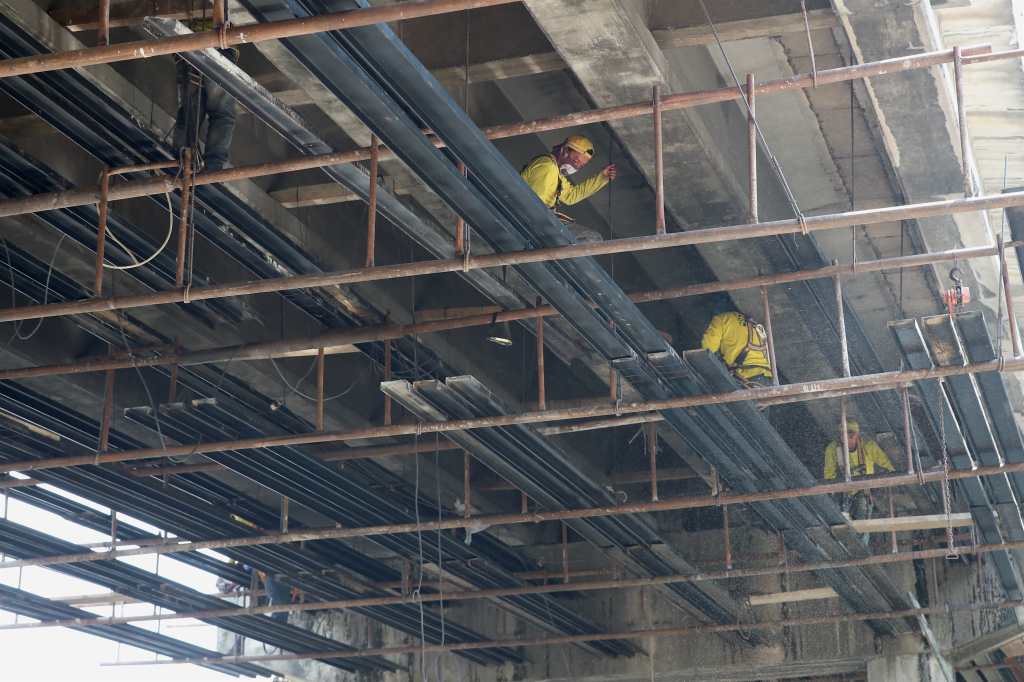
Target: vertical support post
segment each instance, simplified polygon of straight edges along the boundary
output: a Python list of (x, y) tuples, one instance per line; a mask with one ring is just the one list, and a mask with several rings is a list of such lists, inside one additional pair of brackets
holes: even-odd
[(731, 544), (731, 530), (729, 514), (729, 505), (723, 505), (722, 509), (723, 513), (723, 521), (725, 565), (726, 570), (732, 570), (733, 566)]
[[(544, 324), (543, 317), (536, 318), (536, 339), (538, 398), (538, 410), (546, 410), (546, 385), (544, 356), (545, 352), (544, 335)], [(539, 308), (541, 304), (541, 300), (538, 296), (537, 301), (537, 307)]]
[(379, 142), (375, 135), (371, 135), (370, 150), (370, 168), (368, 202), (366, 264), (367, 268), (375, 266), (375, 234), (377, 203), (377, 181), (379, 161)]
[[(384, 376), (385, 381), (390, 381), (392, 377), (392, 359), (391, 340), (384, 341), (385, 353)], [(390, 396), (385, 395), (384, 404), (384, 425), (391, 425), (392, 421), (392, 401)]]
[(290, 498), (282, 495), (280, 503), (280, 532), (284, 533), (288, 532), (289, 526), (289, 516)]
[(524, 514), (528, 513), (529, 509), (529, 499), (525, 492), (521, 492), (521, 513)]
[[(167, 402), (172, 403), (176, 401), (177, 386), (179, 371), (179, 366), (175, 364), (171, 366), (169, 380)], [(175, 341), (175, 353), (180, 353), (181, 351), (177, 338)]]
[(617, 402), (618, 388), (618, 375), (614, 367), (610, 366), (609, 371), (609, 377), (610, 399), (613, 403)]
[(758, 222), (757, 151), (757, 129), (755, 115), (755, 83), (753, 73), (747, 74), (746, 86), (748, 110), (748, 185), (750, 208), (749, 222), (754, 223)]
[[(889, 503), (890, 519), (896, 519), (895, 511), (894, 492), (891, 488), (888, 493), (889, 499)], [(898, 542), (895, 528), (891, 532), (891, 552), (894, 554), (898, 553)]]
[(316, 427), (317, 431), (321, 432), (325, 430), (325, 350), (322, 346), (318, 351), (317, 360), (317, 380), (316, 387), (317, 393), (316, 416)]
[(105, 375), (104, 399), (98, 448), (100, 452), (107, 452), (109, 444), (109, 435), (111, 422), (113, 411), (113, 399), (115, 375), (115, 370), (111, 369), (106, 371)]
[(570, 581), (569, 561), (568, 552), (568, 526), (563, 522), (561, 527), (562, 539), (562, 556), (563, 578), (563, 583), (569, 583)]
[(658, 435), (656, 422), (651, 422), (645, 425), (646, 429), (646, 441), (649, 460), (650, 470), (651, 500), (658, 501), (657, 456), (657, 441)]
[(663, 141), (662, 110), (660, 88), (660, 84), (655, 84), (653, 88), (654, 143), (655, 147), (655, 175), (656, 203), (656, 234), (666, 234), (666, 229), (664, 202), (664, 176)]
[(776, 363), (776, 355), (773, 331), (772, 316), (769, 301), (768, 290), (766, 286), (762, 286), (760, 289), (764, 321), (767, 339), (769, 358), (772, 374), (772, 382), (774, 386), (778, 386), (780, 381)]
[(1024, 352), (1022, 351), (1020, 334), (1015, 313), (1014, 303), (1012, 298), (1005, 254), (1005, 243), (1000, 241), (998, 248), (1001, 275), (1003, 291), (1003, 297), (1005, 301), (1014, 357), (1020, 357)]
[(117, 539), (118, 535), (118, 526), (117, 511), (112, 509), (111, 512), (110, 539), (110, 550), (113, 551), (116, 549), (118, 543)]
[(953, 67), (960, 141), (964, 192), (967, 197), (973, 196), (973, 184), (970, 171), (969, 156), (969, 145), (965, 104), (962, 55), (960, 46), (954, 46), (953, 51)]
[(840, 399), (840, 433), (841, 449), (843, 460), (844, 480), (851, 483), (852, 477), (849, 448), (847, 437), (847, 405), (845, 396)]
[(213, 0), (212, 17), (214, 28), (220, 29), (227, 22), (227, 17), (225, 4), (225, 0)]
[(109, 37), (110, 19), (111, 0), (99, 0), (99, 17), (98, 40), (99, 45), (110, 45)]
[(908, 474), (913, 474), (915, 470), (913, 456), (913, 438), (911, 426), (911, 412), (909, 394), (909, 389), (906, 385), (901, 388), (901, 398), (903, 417), (903, 433), (905, 448), (907, 471)]
[(94, 297), (100, 297), (102, 293), (103, 275), (103, 266), (108, 216), (108, 199), (110, 175), (110, 168), (103, 170), (100, 185), (100, 200), (98, 206), (98, 227), (94, 287)]
[(463, 489), (464, 499), (464, 517), (468, 519), (471, 515), (471, 458), (468, 451), (464, 451)]
[(184, 284), (184, 276), (188, 229), (188, 217), (191, 198), (192, 162), (191, 149), (185, 148), (182, 154), (182, 174), (180, 208), (175, 282), (176, 288), (181, 289)]
[[(460, 257), (465, 256), (465, 222), (461, 215), (457, 217), (455, 232), (455, 256)], [(459, 162), (458, 169), (462, 176), (466, 178), (467, 172), (466, 167), (463, 162)]]

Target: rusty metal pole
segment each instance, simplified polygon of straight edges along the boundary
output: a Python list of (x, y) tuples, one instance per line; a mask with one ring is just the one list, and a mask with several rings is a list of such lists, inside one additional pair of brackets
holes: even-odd
[(913, 474), (915, 469), (913, 457), (913, 437), (911, 421), (911, 408), (909, 394), (909, 389), (906, 385), (900, 389), (903, 418), (903, 434), (907, 467), (907, 474)]
[(664, 203), (664, 173), (662, 112), (660, 84), (655, 84), (653, 88), (653, 102), (652, 107), (654, 122), (655, 168), (656, 210), (656, 234), (666, 234), (666, 225)]
[(191, 149), (185, 148), (182, 153), (182, 177), (179, 207), (180, 211), (177, 250), (175, 285), (177, 289), (182, 289), (184, 285), (184, 276), (187, 244), (192, 181), (192, 154)]
[(286, 496), (282, 496), (280, 502), (280, 533), (287, 533), (289, 528), (289, 523), (290, 499)]
[(463, 485), (464, 503), (465, 507), (464, 512), (464, 517), (468, 518), (472, 515), (471, 510), (471, 457), (468, 451), (464, 451), (463, 468)]
[(723, 530), (724, 552), (724, 560), (726, 570), (732, 570), (733, 567), (731, 541), (731, 533), (729, 513), (729, 505), (723, 505), (722, 509), (723, 517)]
[(104, 398), (98, 447), (99, 452), (104, 452), (108, 450), (109, 436), (113, 411), (114, 386), (115, 378), (115, 370), (107, 370), (105, 378), (104, 393)]
[(957, 110), (964, 189), (965, 197), (973, 196), (974, 188), (970, 165), (970, 149), (968, 135), (965, 101), (962, 49), (958, 46), (953, 48), (953, 65)]
[(567, 524), (563, 522), (561, 525), (562, 554), (563, 584), (568, 584), (570, 581), (569, 560), (568, 537), (568, 528)]
[(657, 459), (657, 442), (658, 434), (656, 422), (652, 422), (645, 425), (647, 452), (649, 460), (650, 473), (651, 501), (658, 501), (658, 482)]
[(110, 528), (111, 547), (115, 547), (118, 543), (117, 539), (118, 535), (118, 524), (117, 511), (112, 509), (110, 517), (111, 521)]
[(371, 135), (371, 149), (369, 183), (366, 256), (365, 267), (370, 268), (375, 266), (375, 237), (378, 185), (377, 181), (379, 160), (379, 142), (375, 135)]
[(99, 0), (99, 17), (98, 42), (100, 45), (109, 46), (110, 42), (109, 36), (110, 22), (110, 16), (111, 0)]
[(755, 114), (756, 91), (753, 73), (747, 74), (746, 87), (748, 110), (748, 165), (749, 219), (752, 223), (758, 222), (759, 210), (758, 206), (757, 151), (758, 147), (757, 138), (757, 128)]
[(100, 199), (98, 207), (98, 227), (94, 287), (94, 296), (98, 298), (102, 295), (102, 288), (104, 271), (103, 267), (108, 216), (108, 205), (110, 174), (109, 169), (105, 169), (101, 174), (100, 189)]
[[(538, 317), (536, 321), (536, 338), (537, 372), (538, 409), (542, 410), (546, 409), (546, 383), (544, 357), (545, 353), (544, 334), (544, 324), (543, 317)], [(537, 307), (541, 307), (541, 300), (538, 296), (537, 301)]]
[(325, 428), (325, 348), (320, 347), (317, 357), (317, 374), (316, 389), (317, 393), (316, 408), (316, 431), (323, 432)]
[(1024, 352), (1021, 346), (1021, 341), (1010, 284), (1005, 253), (1005, 243), (1000, 242), (998, 248), (1003, 294), (1005, 301), (1014, 357), (1021, 357)]
[(219, 28), (223, 26), (227, 23), (227, 17), (226, 4), (225, 0), (213, 0), (213, 5), (211, 14), (214, 28)]
[[(461, 257), (465, 255), (465, 222), (461, 215), (457, 216), (455, 231), (455, 257)], [(458, 167), (459, 172), (463, 177), (467, 177), (467, 170), (464, 162), (459, 162)]]
[(769, 301), (768, 290), (766, 286), (762, 286), (760, 289), (762, 305), (762, 309), (764, 321), (770, 362), (772, 374), (772, 381), (773, 385), (778, 386), (780, 381), (779, 374), (776, 363), (776, 354), (773, 330), (772, 315)]
[[(387, 339), (384, 343), (384, 350), (385, 354), (384, 363), (384, 377), (385, 381), (390, 381), (392, 377), (392, 354), (391, 341)], [(384, 416), (383, 420), (386, 427), (392, 424), (392, 400), (389, 395), (385, 395), (384, 402)]]
[[(896, 519), (895, 508), (895, 499), (893, 490), (889, 490), (889, 503), (890, 519)], [(897, 535), (895, 530), (891, 530), (891, 553), (895, 555), (899, 551)]]

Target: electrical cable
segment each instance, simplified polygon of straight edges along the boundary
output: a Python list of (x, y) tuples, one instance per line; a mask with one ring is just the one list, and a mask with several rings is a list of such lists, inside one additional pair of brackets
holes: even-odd
[[(55, 261), (61, 246), (68, 233), (62, 233), (56, 244), (48, 266), (44, 289), (42, 304), (47, 304), (50, 291), (50, 283), (54, 268)], [(6, 351), (16, 338), (22, 341), (30, 340), (41, 328), (43, 321), (41, 317), (31, 332), (25, 335), (21, 333), (22, 320), (16, 323), (13, 334), (3, 347)], [(16, 292), (13, 265), (10, 258), (8, 243), (6, 239), (3, 241), (7, 264), (9, 270), (12, 301), (12, 308), (16, 302)]]
[[(279, 377), (287, 388), (294, 394), (299, 396), (309, 401), (316, 402), (319, 400), (317, 397), (308, 395), (299, 390), (298, 386), (300, 386), (302, 382), (310, 373), (318, 360), (315, 358), (310, 368), (299, 380), (295, 386), (291, 385), (285, 377), (278, 366), (274, 358), (269, 358), (272, 365)], [(358, 377), (344, 390), (334, 395), (324, 398), (324, 402), (331, 401), (342, 397), (348, 394), (360, 382)]]
[[(442, 598), (439, 604), (440, 632), (440, 645), (444, 646), (446, 641), (445, 618), (446, 607), (443, 600), (444, 586), (444, 571), (442, 537), (442, 531), (439, 526), (437, 533), (437, 562), (439, 579), (438, 590)], [(435, 450), (434, 454), (435, 472), (435, 495), (438, 512), (437, 516), (439, 524), (442, 520), (441, 487), (440, 480), (441, 476), (439, 455), (440, 449), (440, 434), (435, 433)], [(436, 674), (437, 682), (443, 682), (443, 669), (441, 663), (444, 653), (439, 651), (435, 659)]]
[(134, 262), (133, 264), (122, 266), (111, 264), (104, 260), (103, 267), (110, 270), (130, 270), (145, 266), (161, 254), (166, 248), (170, 241), (173, 234), (174, 220), (174, 216), (170, 196), (170, 192), (165, 192), (167, 204), (168, 220), (168, 229), (163, 242), (154, 253), (141, 262), (136, 255), (119, 239), (108, 224), (106, 228), (106, 233), (112, 241), (122, 248), (131, 257)]
[[(421, 649), (426, 647), (425, 628), (425, 614), (423, 601), (419, 598), (422, 593), (424, 567), (425, 563), (420, 513), (420, 457), (416, 456), (414, 460), (415, 472), (414, 495), (414, 509), (419, 558), (419, 567), (417, 581), (417, 586), (413, 593), (417, 598), (419, 608)], [(427, 682), (425, 663), (425, 651), (421, 650), (419, 656), (420, 677), (422, 681)], [(418, 448), (418, 444), (420, 436), (419, 429), (414, 436), (414, 448)]]

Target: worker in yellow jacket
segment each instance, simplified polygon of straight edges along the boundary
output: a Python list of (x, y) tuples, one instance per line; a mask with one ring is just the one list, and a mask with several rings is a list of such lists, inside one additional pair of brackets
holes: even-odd
[(773, 370), (771, 366), (767, 344), (767, 335), (762, 325), (740, 313), (734, 311), (719, 313), (712, 318), (703, 335), (701, 346), (719, 355), (733, 374), (748, 388), (772, 385)]
[(521, 170), (521, 176), (545, 205), (554, 210), (576, 235), (578, 242), (602, 240), (600, 234), (593, 230), (573, 225), (574, 219), (559, 212), (559, 205), (574, 205), (593, 195), (602, 189), (618, 175), (615, 164), (607, 165), (598, 173), (575, 185), (567, 178), (583, 168), (594, 157), (594, 145), (586, 136), (572, 134), (548, 153), (535, 158)]
[[(892, 472), (896, 469), (885, 452), (874, 440), (861, 438), (859, 423), (849, 418), (846, 423), (845, 436), (849, 453), (851, 476), (856, 477), (875, 474), (883, 471)], [(870, 518), (873, 506), (870, 496), (870, 491), (857, 491), (843, 498), (844, 511), (848, 511), (854, 519)], [(825, 448), (824, 477), (828, 480), (835, 480), (841, 471), (845, 474), (841, 445), (833, 439)]]

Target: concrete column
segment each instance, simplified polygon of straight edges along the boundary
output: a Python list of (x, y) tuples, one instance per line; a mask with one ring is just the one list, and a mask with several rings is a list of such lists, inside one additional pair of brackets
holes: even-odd
[(868, 662), (867, 671), (867, 682), (952, 682), (955, 678), (950, 665), (942, 658), (931, 654), (913, 654), (891, 655), (873, 659)]

